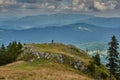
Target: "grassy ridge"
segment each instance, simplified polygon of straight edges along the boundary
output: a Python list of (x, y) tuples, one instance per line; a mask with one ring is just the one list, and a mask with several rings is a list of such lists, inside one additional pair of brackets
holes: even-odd
[(81, 73), (78, 71), (74, 69), (69, 67), (69, 66), (61, 64), (55, 63), (49, 61), (43, 60), (39, 60), (41, 61), (38, 61), (30, 63), (22, 61), (20, 61), (7, 65), (3, 67), (0, 67), (0, 80), (7, 80), (5, 79), (12, 80), (65, 80), (63, 79), (68, 80), (91, 80), (93, 79), (89, 77), (82, 73)]
[(84, 62), (84, 63), (89, 64), (89, 63), (91, 60), (91, 58), (86, 55), (88, 54), (84, 51), (79, 49), (72, 45), (66, 45), (59, 43), (49, 44), (45, 43), (43, 44), (30, 44), (27, 46), (32, 46), (32, 48), (39, 52), (45, 52), (55, 54), (62, 54), (73, 58), (77, 58)]
[[(50, 44), (52, 43), (35, 44), (33, 43), (34, 44), (29, 44), (25, 45), (25, 49), (27, 49), (29, 53), (29, 49), (30, 51), (31, 49), (33, 53), (39, 52), (43, 52), (51, 54), (60, 54), (64, 55), (64, 63), (60, 63), (55, 60), (51, 59), (40, 58), (38, 61), (38, 59), (31, 62), (21, 61), (15, 62), (11, 64), (9, 64), (5, 66), (0, 67), (0, 80), (7, 80), (5, 79), (12, 80), (94, 80), (93, 78), (103, 79), (101, 78), (105, 77), (104, 80), (108, 80), (109, 73), (108, 71), (103, 65), (99, 66), (89, 63), (93, 61), (93, 59), (88, 56), (86, 52), (79, 49), (72, 45), (66, 45), (59, 43)], [(87, 68), (85, 72), (73, 68), (75, 67), (70, 65), (70, 61), (74, 61), (75, 59), (78, 60), (82, 61), (84, 64)], [(28, 54), (28, 55), (29, 56), (31, 54)], [(31, 60), (31, 55), (30, 58)], [(94, 68), (96, 69), (93, 69)]]

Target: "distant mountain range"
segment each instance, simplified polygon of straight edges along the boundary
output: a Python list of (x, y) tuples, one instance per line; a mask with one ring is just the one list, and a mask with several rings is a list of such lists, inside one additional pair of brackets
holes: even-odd
[(4, 18), (1, 20), (0, 21), (0, 25), (1, 23), (0, 27), (2, 28), (9, 29), (18, 29), (16, 30), (20, 29), (18, 30), (23, 29), (36, 28), (40, 28), (52, 26), (58, 26), (72, 24), (78, 22), (82, 20), (88, 19), (93, 17), (95, 17), (90, 15), (76, 14), (64, 14), (60, 13), (62, 14), (59, 13), (59, 14), (43, 15), (32, 16), (18, 17), (12, 17)]
[(86, 20), (82, 20), (81, 22), (91, 24), (102, 27), (115, 28), (120, 28), (120, 18), (111, 18), (97, 17), (93, 17), (95, 18), (90, 18)]
[[(116, 35), (119, 41), (120, 41), (120, 36), (119, 38), (120, 32), (119, 34), (120, 28), (120, 18), (109, 18), (97, 17), (89, 15), (77, 14), (64, 14), (60, 13), (62, 14), (41, 15), (34, 16), (18, 17), (11, 17), (5, 18), (0, 20), (0, 37), (1, 43), (7, 43), (14, 40), (20, 41), (24, 43), (41, 42), (51, 42), (51, 40), (54, 40), (56, 42), (61, 42), (67, 44), (73, 44), (79, 46), (84, 44), (85, 47), (81, 47), (84, 48), (84, 49), (91, 45), (101, 45), (102, 48), (99, 49), (101, 49), (106, 46), (102, 45), (104, 44), (97, 44), (100, 42), (104, 42), (106, 45), (110, 39), (112, 35)], [(87, 44), (88, 42), (89, 44)], [(94, 43), (95, 42), (97, 43)]]
[(114, 18), (112, 18), (96, 17), (96, 16), (81, 14), (70, 14), (60, 13), (56, 13), (58, 14), (54, 14), (46, 15), (48, 14), (42, 15), (27, 16), (23, 17), (16, 17), (8, 16), (4, 18), (2, 17), (0, 20), (0, 28), (9, 29), (16, 29), (18, 30), (23, 29), (36, 28), (40, 28), (54, 26), (61, 26), (70, 24), (83, 23), (89, 24), (101, 27), (115, 28), (119, 28), (120, 26), (120, 18), (112, 17)]
[(70, 44), (78, 44), (92, 42), (101, 42), (108, 41), (112, 35), (116, 35), (120, 41), (120, 36), (119, 38), (120, 32), (119, 34), (120, 28), (106, 28), (98, 27), (93, 25), (82, 23), (77, 23), (75, 24), (71, 24), (58, 27), (54, 26), (56, 27), (51, 26), (53, 27), (36, 28), (27, 29), (23, 30), (6, 29), (0, 29), (0, 36), (2, 40), (2, 42), (6, 42), (4, 43), (14, 40), (30, 43), (28, 42), (51, 42), (51, 40), (55, 40), (55, 42), (60, 42)]

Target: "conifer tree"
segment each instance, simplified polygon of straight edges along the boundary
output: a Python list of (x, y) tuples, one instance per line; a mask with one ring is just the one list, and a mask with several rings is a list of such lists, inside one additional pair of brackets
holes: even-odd
[(2, 46), (0, 48), (0, 65), (3, 65), (7, 63), (6, 60), (6, 49), (3, 43)]
[(5, 54), (6, 50), (5, 46), (4, 45), (3, 43), (0, 49), (0, 53), (1, 53)]
[(22, 44), (20, 42), (18, 43), (15, 41), (11, 42), (13, 43), (9, 43), (9, 45), (7, 47), (7, 56), (9, 60), (8, 61), (8, 62), (12, 62), (16, 60), (16, 59), (22, 51)]
[(22, 52), (22, 47), (23, 47), (21, 43), (20, 42), (18, 43), (15, 41), (14, 41), (10, 43), (9, 44), (6, 48), (3, 43), (0, 48), (0, 65), (2, 65), (10, 63), (16, 61), (16, 60), (18, 57)]
[(110, 80), (112, 80), (111, 77), (113, 74), (115, 76), (116, 75), (116, 71), (118, 64), (118, 59), (119, 57), (118, 56), (119, 54), (117, 50), (119, 47), (118, 46), (119, 44), (115, 36), (113, 35), (111, 40), (108, 44), (109, 46), (108, 50), (108, 54), (107, 58), (108, 62), (106, 65), (108, 68), (110, 72)]
[(18, 43), (18, 49), (22, 49), (23, 47), (21, 43), (19, 41)]
[(96, 65), (100, 66), (101, 62), (100, 61), (100, 56), (98, 52), (98, 50), (95, 56), (93, 56), (94, 62)]

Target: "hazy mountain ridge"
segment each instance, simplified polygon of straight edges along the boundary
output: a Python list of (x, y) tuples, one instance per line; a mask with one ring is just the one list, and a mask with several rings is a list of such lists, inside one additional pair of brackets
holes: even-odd
[(16, 30), (23, 29), (36, 28), (40, 28), (54, 26), (60, 26), (72, 24), (81, 23), (90, 24), (95, 25), (101, 27), (115, 28), (119, 28), (120, 24), (119, 25), (120, 18), (113, 17), (111, 18), (98, 17), (90, 15), (80, 14), (71, 14), (59, 13), (55, 13), (57, 14), (52, 14), (46, 15), (48, 14), (42, 15), (31, 16), (19, 17), (14, 17), (2, 18), (2, 20), (0, 22), (1, 25), (0, 26), (1, 28), (10, 29), (18, 29)]
[(4, 41), (8, 42), (7, 41), (15, 40), (23, 42), (50, 42), (51, 40), (55, 40), (56, 42), (60, 42), (70, 44), (78, 44), (92, 42), (101, 42), (106, 41), (106, 42), (110, 39), (111, 35), (116, 35), (118, 38), (119, 41), (120, 39), (118, 35), (120, 34), (119, 31), (120, 29), (118, 28), (119, 29), (113, 28), (105, 28), (104, 26), (104, 28), (89, 24), (83, 23), (75, 23), (77, 24), (72, 24), (61, 26), (57, 27), (59, 26), (52, 26), (41, 28), (32, 28), (23, 30), (9, 29), (3, 29), (1, 28), (2, 31), (0, 32), (1, 34), (1, 40), (2, 38), (4, 43)]
[(119, 21), (120, 23), (120, 18), (115, 17), (111, 18), (97, 17), (93, 18), (91, 18), (86, 20), (80, 21), (86, 23), (91, 24), (102, 27), (115, 28), (120, 28), (120, 24)]
[[(2, 21), (0, 21), (1, 25), (1, 27), (11, 29), (9, 28), (16, 29), (23, 29), (36, 28), (40, 28), (52, 26), (56, 26), (67, 25), (73, 23), (75, 23), (81, 20), (87, 19), (92, 17), (94, 17), (90, 15), (76, 14), (61, 14), (63, 13), (59, 14), (61, 13), (57, 14), (43, 15), (31, 16), (27, 16), (19, 18), (13, 18), (9, 19), (9, 18)], [(5, 26), (7, 27), (4, 27)]]

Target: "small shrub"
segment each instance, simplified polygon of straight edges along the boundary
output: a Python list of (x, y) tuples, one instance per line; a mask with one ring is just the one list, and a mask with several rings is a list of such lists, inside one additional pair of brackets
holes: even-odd
[(99, 74), (102, 76), (100, 77), (104, 79), (108, 77), (108, 75), (103, 71)]
[(87, 66), (90, 72), (94, 73), (95, 71), (95, 66), (93, 61), (90, 61), (90, 64)]

